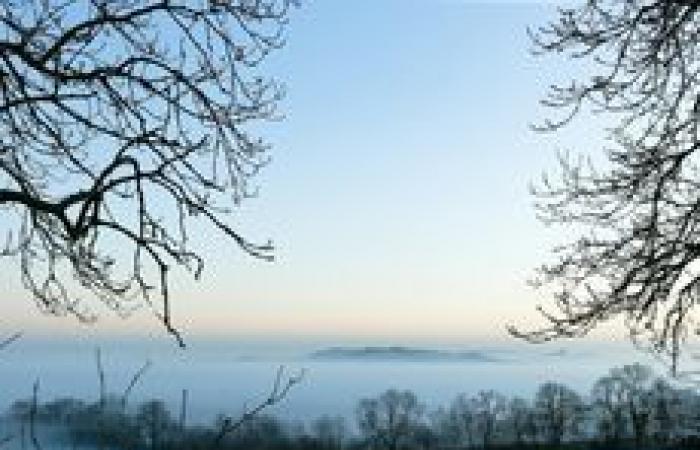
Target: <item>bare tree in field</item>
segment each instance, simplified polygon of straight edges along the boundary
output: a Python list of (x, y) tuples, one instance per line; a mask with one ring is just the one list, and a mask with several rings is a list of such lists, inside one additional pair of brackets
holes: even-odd
[(534, 188), (540, 219), (549, 224), (575, 224), (582, 234), (556, 250), (557, 259), (541, 267), (536, 283), (555, 289), (556, 308), (540, 308), (547, 324), (535, 332), (512, 330), (514, 334), (535, 341), (582, 336), (603, 322), (622, 316), (635, 342), (670, 358), (674, 367), (685, 337), (698, 331), (693, 318), (700, 295), (700, 141), (698, 131), (700, 116), (700, 5), (697, 1), (665, 0), (587, 0), (577, 6), (561, 8), (556, 19), (531, 33), (538, 53), (562, 54), (579, 61), (587, 74), (552, 88), (542, 103), (563, 114), (546, 122), (538, 129), (553, 133), (587, 112), (604, 116), (612, 125), (608, 132), (609, 144), (602, 153), (604, 163), (595, 166), (590, 158), (561, 155), (558, 176), (545, 178)]
[[(473, 412), (465, 394), (461, 394), (447, 407), (441, 407), (429, 415), (430, 425), (434, 431), (438, 438), (438, 445), (446, 448), (469, 447), (473, 446), (472, 428)], [(465, 419), (464, 414), (466, 415), (466, 422), (462, 419)]]
[(542, 436), (546, 442), (553, 446), (557, 446), (579, 435), (584, 411), (584, 405), (579, 395), (574, 391), (563, 384), (552, 382), (548, 382), (541, 385), (536, 394), (535, 401), (535, 408)]
[(608, 375), (601, 378), (594, 385), (592, 395), (595, 405), (600, 413), (602, 430), (608, 441), (617, 442), (631, 432), (637, 447), (643, 447), (648, 437), (652, 413), (651, 387), (653, 380), (653, 372), (648, 367), (637, 363), (611, 369)]
[(636, 446), (639, 447), (643, 446), (647, 438), (651, 417), (652, 410), (650, 390), (651, 389), (653, 372), (649, 368), (638, 363), (626, 365), (619, 369), (615, 369), (611, 370), (611, 375), (621, 380), (626, 399), (626, 408), (629, 415)]
[(626, 402), (624, 388), (622, 380), (618, 377), (612, 374), (600, 378), (596, 381), (591, 392), (592, 404), (594, 410), (597, 423), (598, 432), (604, 442), (609, 445), (619, 445), (620, 441), (626, 437), (629, 429), (629, 421), (626, 412)]
[(454, 435), (454, 445), (471, 447), (477, 444), (476, 425), (476, 412), (474, 407), (474, 403), (470, 397), (465, 394), (460, 394), (454, 400), (450, 406), (446, 416), (447, 422), (452, 430)]
[(259, 135), (259, 123), (279, 118), (276, 107), (284, 92), (281, 85), (261, 75), (260, 63), (283, 44), (291, 0), (62, 0), (0, 1), (0, 212), (7, 237), (1, 254), (18, 262), (22, 281), (44, 312), (93, 320), (93, 315), (80, 299), (96, 299), (121, 314), (127, 314), (144, 300), (155, 312), (170, 333), (181, 339), (171, 320), (169, 282), (173, 267), (183, 268), (199, 278), (206, 258), (190, 245), (190, 232), (206, 232), (221, 240), (220, 248), (232, 245), (257, 258), (272, 259), (271, 243), (254, 244), (238, 232), (230, 217), (241, 200), (256, 193), (250, 181), (269, 160), (269, 145)]
[(315, 436), (318, 440), (323, 448), (329, 450), (341, 450), (344, 446), (348, 434), (345, 419), (341, 416), (332, 416), (324, 415), (314, 421), (311, 425), (312, 430)]
[(358, 428), (372, 450), (398, 450), (412, 445), (417, 431), (423, 428), (423, 416), (425, 408), (423, 404), (419, 402), (415, 394), (410, 391), (400, 391), (391, 389), (384, 392), (377, 398), (362, 399), (359, 403), (357, 409)]
[(478, 441), (483, 448), (488, 449), (493, 447), (499, 432), (499, 426), (504, 418), (506, 410), (506, 398), (501, 394), (493, 390), (480, 391), (471, 399), (474, 416), (474, 428)]
[(650, 390), (650, 399), (652, 406), (652, 412), (651, 433), (657, 444), (665, 445), (677, 437), (677, 433), (682, 422), (680, 419), (680, 411), (681, 399), (678, 391), (671, 386), (666, 380), (659, 378), (652, 383)]
[(524, 400), (518, 398), (509, 403), (505, 396), (493, 390), (478, 391), (473, 397), (466, 394), (459, 394), (451, 403), (448, 409), (441, 408), (433, 416), (433, 425), (440, 440), (440, 444), (446, 447), (465, 448), (479, 447), (491, 448), (506, 441), (512, 437), (520, 445), (527, 439), (529, 420), (533, 418), (527, 414), (532, 412)]
[(175, 423), (163, 401), (157, 400), (151, 400), (143, 403), (139, 406), (135, 416), (135, 422), (142, 428), (141, 433), (152, 450), (158, 449), (163, 447), (168, 436), (171, 433)]
[(511, 439), (516, 446), (522, 446), (535, 443), (537, 436), (537, 425), (535, 413), (529, 402), (522, 398), (518, 397), (514, 397), (507, 401), (506, 410), (506, 429), (510, 431)]

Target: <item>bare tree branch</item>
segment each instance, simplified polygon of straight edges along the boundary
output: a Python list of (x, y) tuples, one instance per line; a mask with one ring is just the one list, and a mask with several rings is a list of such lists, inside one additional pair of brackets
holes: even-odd
[(138, 0), (118, 2), (103, 0), (32, 0), (20, 2), (0, 2), (0, 213), (6, 216), (7, 242), (1, 255), (17, 259), (23, 283), (42, 310), (50, 314), (71, 315), (88, 322), (95, 320), (94, 312), (80, 300), (93, 297), (121, 315), (127, 315), (145, 302), (181, 345), (185, 345), (171, 317), (169, 282), (173, 267), (183, 268), (199, 279), (206, 258), (191, 247), (189, 233), (212, 228), (249, 255), (271, 261), (273, 243), (256, 244), (243, 237), (228, 220), (239, 203), (256, 192), (250, 181), (269, 160), (269, 145), (254, 132), (258, 123), (278, 119), (277, 104), (285, 93), (282, 85), (257, 73), (268, 54), (283, 46), (290, 7), (295, 0), (224, 1), (196, 0)]
[(609, 133), (611, 148), (605, 149), (605, 163), (597, 167), (587, 158), (560, 154), (560, 175), (554, 179), (547, 176), (533, 189), (539, 218), (547, 224), (574, 225), (583, 231), (577, 238), (555, 250), (557, 260), (540, 268), (534, 286), (547, 286), (555, 290), (555, 311), (539, 307), (546, 324), (541, 329), (526, 331), (510, 328), (513, 335), (537, 342), (584, 335), (601, 323), (622, 316), (635, 343), (660, 355), (669, 357), (674, 371), (684, 340), (698, 331), (693, 314), (700, 299), (700, 143), (698, 129), (700, 118), (700, 3), (692, 1), (635, 0), (631, 1), (589, 0), (576, 7), (560, 8), (557, 19), (531, 33), (538, 53), (564, 53), (572, 59), (581, 59), (593, 74), (564, 85), (552, 86), (542, 104), (564, 112), (561, 118), (545, 122), (538, 130), (552, 132), (568, 124), (583, 110), (610, 117), (616, 124)]
[(23, 332), (17, 332), (2, 341), (0, 341), (0, 350), (4, 349), (19, 339), (23, 336)]
[(148, 360), (141, 366), (137, 372), (135, 372), (123, 393), (121, 399), (122, 405), (126, 406), (127, 401), (130, 394), (133, 389), (152, 365), (150, 360)]
[(41, 450), (42, 448), (36, 434), (36, 421), (37, 417), (38, 402), (39, 380), (37, 379), (33, 385), (32, 398), (29, 413), (29, 428), (30, 440), (34, 449), (35, 450)]
[(99, 400), (100, 410), (104, 409), (106, 398), (106, 388), (105, 375), (101, 355), (101, 351), (99, 347), (95, 351), (95, 359), (98, 379), (99, 387)]
[(285, 370), (284, 366), (280, 366), (276, 374), (272, 389), (266, 398), (251, 409), (246, 409), (236, 421), (230, 417), (225, 417), (221, 425), (214, 441), (214, 447), (218, 448), (227, 435), (239, 429), (245, 423), (251, 420), (267, 408), (281, 402), (286, 396), (290, 389), (302, 381), (304, 374), (304, 370), (295, 375), (285, 377)]

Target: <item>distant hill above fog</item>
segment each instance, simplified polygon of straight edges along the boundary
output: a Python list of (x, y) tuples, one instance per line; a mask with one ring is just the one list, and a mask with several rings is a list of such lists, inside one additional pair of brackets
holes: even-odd
[(374, 346), (370, 347), (331, 347), (319, 350), (310, 354), (311, 359), (340, 360), (394, 360), (417, 361), (460, 361), (483, 362), (495, 362), (499, 360), (491, 357), (484, 353), (477, 351), (458, 351), (458, 352), (396, 346)]

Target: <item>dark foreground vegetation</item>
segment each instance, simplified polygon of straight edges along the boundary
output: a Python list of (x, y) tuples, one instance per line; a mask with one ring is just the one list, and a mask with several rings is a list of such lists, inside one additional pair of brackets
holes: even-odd
[(696, 390), (674, 386), (667, 380), (656, 376), (645, 366), (636, 364), (613, 369), (595, 382), (591, 391), (584, 396), (561, 383), (547, 382), (541, 385), (532, 399), (505, 396), (493, 390), (481, 391), (472, 396), (460, 393), (450, 404), (431, 411), (410, 391), (388, 390), (376, 397), (359, 400), (353, 422), (338, 416), (324, 416), (308, 424), (284, 421), (264, 414), (251, 414), (239, 423), (223, 415), (209, 426), (188, 424), (185, 396), (179, 412), (175, 414), (160, 400), (150, 400), (137, 405), (128, 404), (126, 397), (106, 395), (96, 403), (69, 398), (40, 403), (33, 399), (15, 401), (6, 413), (6, 418), (17, 431), (12, 447), (38, 448), (37, 428), (59, 429), (60, 442), (68, 448), (106, 448), (117, 450), (244, 449), (248, 450), (299, 449), (335, 450), (340, 449), (406, 450), (489, 448), (494, 449), (667, 449), (700, 448), (700, 395)]

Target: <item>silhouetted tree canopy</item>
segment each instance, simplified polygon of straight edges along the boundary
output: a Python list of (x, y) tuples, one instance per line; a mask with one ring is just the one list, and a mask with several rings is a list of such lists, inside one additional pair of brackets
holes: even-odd
[(650, 368), (637, 364), (612, 369), (595, 383), (590, 396), (582, 396), (566, 385), (555, 382), (546, 382), (540, 385), (533, 399), (510, 397), (492, 390), (483, 390), (473, 395), (459, 394), (449, 406), (425, 414), (425, 407), (413, 391), (388, 390), (358, 402), (355, 427), (348, 427), (343, 416), (323, 416), (307, 424), (296, 418), (284, 420), (267, 415), (255, 415), (239, 422), (234, 431), (217, 440), (226, 419), (220, 416), (211, 423), (186, 424), (176, 420), (166, 404), (157, 399), (145, 400), (131, 406), (121, 401), (121, 396), (108, 393), (95, 402), (63, 397), (42, 404), (35, 398), (15, 401), (0, 418), (3, 431), (19, 430), (6, 438), (7, 448), (24, 448), (22, 429), (31, 428), (33, 419), (41, 444), (55, 444), (63, 448), (108, 448), (113, 449), (206, 450), (428, 450), (471, 449), (526, 450), (623, 450), (655, 449), (664, 450), (697, 449), (700, 442), (700, 395), (695, 388), (682, 388), (654, 375)]
[(539, 130), (553, 132), (570, 123), (581, 110), (604, 116), (612, 124), (603, 164), (594, 165), (591, 158), (560, 156), (561, 167), (557, 179), (544, 178), (542, 183), (534, 188), (539, 216), (547, 224), (575, 224), (567, 229), (585, 230), (577, 238), (557, 249), (557, 260), (542, 267), (534, 283), (555, 288), (556, 310), (540, 309), (548, 325), (533, 332), (511, 331), (533, 341), (582, 336), (602, 322), (622, 316), (635, 342), (671, 359), (674, 370), (683, 343), (690, 333), (698, 332), (692, 316), (700, 296), (700, 181), (698, 123), (700, 116), (700, 5), (697, 1), (588, 0), (576, 7), (560, 8), (557, 19), (531, 33), (538, 51), (545, 54), (560, 53), (581, 61), (586, 74), (566, 85), (553, 86), (542, 104), (565, 113), (559, 119), (547, 121)]
[(360, 400), (356, 410), (359, 430), (371, 447), (384, 448), (388, 450), (398, 450), (410, 445), (415, 436), (415, 432), (419, 429), (425, 408), (413, 392), (391, 389), (386, 391), (377, 398), (369, 398)]
[(199, 278), (206, 257), (191, 247), (188, 232), (195, 229), (225, 238), (219, 248), (231, 243), (257, 258), (271, 259), (272, 243), (255, 244), (240, 234), (227, 218), (239, 201), (255, 193), (250, 181), (268, 160), (269, 145), (258, 135), (260, 122), (279, 118), (275, 108), (284, 91), (278, 83), (260, 75), (260, 65), (269, 53), (282, 46), (291, 0), (30, 0), (0, 2), (0, 208), (8, 239), (1, 254), (18, 261), (23, 283), (43, 310), (53, 314), (71, 314), (87, 321), (95, 319), (80, 299), (95, 298), (120, 314), (127, 314), (144, 300), (152, 307), (170, 333), (180, 339), (170, 315), (169, 275), (173, 266), (183, 267)]

